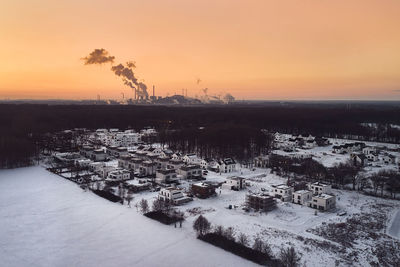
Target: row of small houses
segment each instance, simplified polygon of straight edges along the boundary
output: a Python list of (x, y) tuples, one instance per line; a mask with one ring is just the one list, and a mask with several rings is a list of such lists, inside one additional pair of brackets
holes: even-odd
[(161, 189), (158, 195), (158, 199), (164, 201), (168, 202), (175, 205), (179, 205), (187, 202), (192, 200), (192, 196), (204, 199), (216, 195), (216, 188), (221, 187), (221, 189), (232, 190), (238, 191), (246, 187), (245, 178), (233, 176), (226, 179), (225, 183), (215, 183), (207, 181), (198, 182), (191, 185), (190, 190), (190, 196), (184, 193), (184, 190), (176, 187), (171, 186), (167, 187)]
[[(195, 154), (189, 154), (183, 155), (179, 153), (175, 153), (168, 149), (164, 149), (141, 145), (134, 150), (130, 151), (125, 147), (110, 146), (105, 149), (96, 149), (90, 146), (83, 146), (80, 151), (80, 154), (85, 157), (94, 161), (104, 161), (111, 158), (117, 158), (125, 160), (128, 159), (133, 159), (129, 164), (127, 161), (126, 165), (135, 164), (135, 159), (138, 163), (140, 159), (157, 163), (157, 168), (161, 169), (176, 168), (184, 164), (189, 165), (198, 165), (203, 169), (208, 169), (217, 172), (228, 173), (236, 171), (236, 162), (231, 158), (227, 158), (220, 160), (208, 159), (201, 159)], [(125, 166), (125, 168), (129, 167), (130, 166)]]
[(267, 194), (262, 193), (258, 194), (253, 193), (246, 196), (246, 201), (247, 207), (255, 210), (266, 211), (272, 210), (275, 206), (274, 198), (277, 198), (285, 202), (290, 202), (301, 205), (307, 206), (319, 210), (324, 211), (333, 210), (336, 206), (336, 197), (332, 194), (331, 189), (331, 185), (322, 184), (317, 182), (318, 183), (309, 184), (308, 189), (304, 190), (300, 190), (294, 191), (293, 187), (285, 185), (279, 185), (273, 186), (272, 191)]
[(139, 133), (132, 129), (129, 129), (124, 131), (120, 131), (119, 129), (114, 128), (112, 129), (98, 129), (88, 138), (94, 143), (100, 143), (106, 146), (123, 146), (127, 147), (134, 146), (142, 141), (142, 137), (156, 135), (157, 133), (155, 129), (151, 128), (142, 129)]
[(309, 134), (289, 135), (277, 133), (276, 132), (274, 136), (275, 146), (276, 148), (281, 149), (288, 152), (295, 151), (297, 147), (298, 148), (311, 149), (318, 146), (325, 146), (330, 144), (329, 140), (327, 138), (319, 137), (315, 137)]

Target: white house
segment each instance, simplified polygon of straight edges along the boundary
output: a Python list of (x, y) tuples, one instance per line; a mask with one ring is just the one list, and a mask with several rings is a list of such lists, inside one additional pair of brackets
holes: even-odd
[(380, 161), (381, 161), (386, 164), (395, 164), (396, 162), (396, 157), (390, 154), (386, 153), (386, 154), (380, 156)]
[(254, 160), (254, 165), (255, 167), (264, 168), (268, 167), (269, 161), (269, 156), (267, 155), (263, 155), (256, 157)]
[(304, 144), (304, 148), (309, 149), (311, 149), (317, 146), (317, 144), (315, 140), (313, 139), (311, 140), (306, 140)]
[(183, 165), (185, 166), (181, 166), (178, 170), (178, 172), (182, 177), (184, 179), (198, 179), (202, 177), (202, 171), (199, 165)]
[(181, 160), (175, 160), (171, 159), (171, 161), (170, 159), (167, 165), (167, 169), (174, 169), (176, 170), (182, 167), (183, 165), (184, 167), (184, 162)]
[(183, 157), (182, 158), (183, 162), (186, 164), (200, 164), (201, 159), (197, 157), (197, 155), (193, 153), (194, 154), (187, 154)]
[(132, 157), (129, 155), (123, 155), (125, 156), (121, 156), (118, 160), (118, 167), (125, 169), (132, 170), (134, 169), (134, 165), (132, 161)]
[(173, 169), (162, 169), (156, 171), (156, 183), (162, 184), (163, 183), (169, 183), (174, 181), (177, 180), (177, 174), (175, 170)]
[(203, 169), (208, 169), (208, 167), (212, 165), (215, 161), (214, 159), (210, 158), (205, 158), (207, 159), (202, 159), (200, 163), (200, 167)]
[(228, 177), (226, 180), (226, 181), (222, 186), (223, 189), (238, 190), (244, 189), (246, 186), (245, 182), (245, 178), (241, 177), (238, 177), (234, 176), (232, 177)]
[(294, 192), (293, 191), (292, 202), (298, 204), (303, 205), (312, 200), (313, 192), (312, 192), (308, 190), (299, 190)]
[(118, 157), (129, 155), (128, 151), (126, 147), (118, 147), (116, 150), (115, 156)]
[(311, 202), (308, 202), (308, 206), (312, 208), (324, 211), (334, 209), (336, 204), (336, 198), (334, 195), (324, 194), (318, 194), (320, 195), (313, 196)]
[(169, 158), (165, 158), (159, 157), (153, 161), (157, 163), (157, 168), (160, 169), (167, 169), (168, 163), (169, 165), (170, 160)]
[(113, 166), (103, 166), (100, 171), (100, 173), (99, 173), (101, 177), (105, 179), (106, 178), (107, 178), (109, 173), (113, 171), (117, 170), (117, 168)]
[(160, 157), (169, 158), (171, 158), (173, 154), (174, 154), (172, 150), (168, 149), (165, 150), (164, 150), (160, 153)]
[(173, 204), (178, 205), (188, 202), (192, 200), (192, 198), (188, 197), (183, 194), (183, 191), (184, 190), (173, 187), (169, 187), (161, 189), (158, 195), (158, 199), (164, 201), (164, 202), (168, 202)]
[(363, 154), (367, 155), (371, 154), (375, 154), (377, 151), (375, 147), (366, 147), (362, 149)]
[(280, 199), (283, 201), (291, 201), (292, 199), (293, 189), (294, 188), (286, 185), (282, 184), (281, 185), (277, 185), (273, 186), (272, 190), (271, 195)]
[(364, 154), (356, 153), (351, 153), (350, 155), (350, 159), (352, 162), (354, 166), (365, 166), (367, 162), (367, 158)]
[(344, 152), (344, 148), (340, 145), (336, 145), (332, 147), (333, 153), (335, 153), (340, 154)]
[(105, 163), (103, 162), (91, 162), (89, 165), (89, 170), (93, 172), (98, 174), (102, 174), (102, 170), (105, 165)]
[(154, 163), (150, 161), (144, 161), (140, 164), (139, 169), (139, 175), (142, 176), (150, 176), (155, 174), (156, 173), (156, 169), (157, 163)]
[(91, 156), (91, 159), (95, 161), (105, 161), (107, 158), (107, 156), (103, 149), (95, 149), (97, 150), (93, 150), (93, 152)]
[(228, 173), (236, 171), (236, 162), (231, 158), (225, 158), (225, 159), (218, 161), (218, 164), (219, 172), (224, 173)]
[(109, 180), (113, 180), (118, 181), (126, 180), (130, 179), (130, 172), (127, 170), (121, 169), (123, 170), (118, 170), (110, 171), (107, 176), (108, 181)]
[(367, 159), (370, 161), (374, 162), (379, 160), (379, 158), (377, 154), (375, 153), (369, 153), (371, 154), (366, 154)]
[(312, 194), (331, 194), (331, 189), (332, 189), (331, 185), (325, 184), (318, 182), (316, 182), (308, 185), (309, 189), (310, 190), (314, 193)]
[(182, 154), (180, 153), (174, 153), (171, 158), (173, 160), (182, 160)]

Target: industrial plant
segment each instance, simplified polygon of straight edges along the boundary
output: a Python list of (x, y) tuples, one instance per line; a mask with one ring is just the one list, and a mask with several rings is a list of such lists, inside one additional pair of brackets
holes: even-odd
[[(115, 57), (110, 55), (105, 49), (101, 48), (102, 49), (96, 49), (86, 57), (82, 58), (85, 65), (100, 65), (110, 63), (112, 64), (111, 71), (116, 75), (121, 78), (124, 84), (125, 85), (132, 89), (133, 98), (125, 98), (125, 94), (122, 92), (122, 101), (111, 100), (101, 101), (99, 95), (97, 98), (97, 103), (108, 104), (150, 104), (173, 105), (187, 105), (216, 104), (229, 104), (234, 103), (235, 99), (229, 92), (224, 95), (212, 95), (208, 94), (208, 88), (202, 89), (203, 95), (194, 97), (188, 97), (187, 93), (187, 89), (182, 89), (182, 94), (175, 94), (171, 96), (163, 97), (156, 95), (154, 84), (152, 87), (152, 94), (150, 97), (147, 86), (144, 82), (140, 82), (133, 71), (136, 69), (136, 63), (133, 61), (129, 61), (124, 64), (113, 65)], [(197, 79), (196, 83), (199, 84), (201, 80)]]

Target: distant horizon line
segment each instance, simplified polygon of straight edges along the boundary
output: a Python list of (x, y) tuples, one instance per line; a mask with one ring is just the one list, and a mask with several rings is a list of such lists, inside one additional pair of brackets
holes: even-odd
[[(391, 99), (237, 99), (233, 102), (263, 102), (352, 102), (400, 102), (400, 99), (395, 100)], [(34, 102), (43, 101), (47, 101), (51, 102), (60, 101), (78, 102), (87, 101), (105, 101), (109, 100), (116, 101), (121, 101), (118, 99), (108, 98), (100, 99), (84, 98), (80, 99), (56, 98), (14, 98), (16, 99), (8, 98), (0, 99), (0, 102), (10, 102), (17, 101), (15, 102), (28, 101)]]

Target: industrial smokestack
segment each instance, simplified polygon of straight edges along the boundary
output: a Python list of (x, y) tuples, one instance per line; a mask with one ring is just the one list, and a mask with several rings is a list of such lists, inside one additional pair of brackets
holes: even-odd
[(155, 96), (155, 86), (153, 84), (153, 99)]

